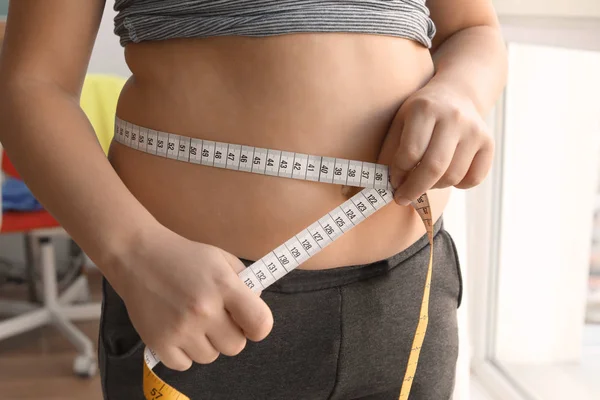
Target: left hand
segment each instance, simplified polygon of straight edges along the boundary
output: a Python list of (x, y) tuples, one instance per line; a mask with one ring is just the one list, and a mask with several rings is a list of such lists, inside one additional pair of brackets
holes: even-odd
[(409, 97), (399, 109), (383, 145), (380, 158), (388, 162), (392, 186), (396, 189), (394, 195), (397, 204), (408, 205), (428, 190), (434, 188), (444, 188), (452, 186), (463, 189), (475, 186), (482, 182), (491, 167), (494, 150), (494, 143), (485, 123), (471, 99), (453, 90), (450, 85), (430, 83)]

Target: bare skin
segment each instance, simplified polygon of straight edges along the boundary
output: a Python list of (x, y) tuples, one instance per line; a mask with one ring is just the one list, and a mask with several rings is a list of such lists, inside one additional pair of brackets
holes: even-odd
[[(412, 41), (386, 37), (304, 34), (261, 39), (224, 38), (136, 44), (127, 48), (126, 57), (133, 74), (122, 93), (117, 113), (124, 120), (154, 129), (210, 140), (389, 164), (392, 157), (379, 158), (383, 142), (398, 109), (406, 97), (425, 84), (433, 75), (433, 64), (428, 50)], [(117, 143), (111, 148), (110, 161), (129, 189), (162, 224), (192, 240), (214, 245), (242, 258), (257, 260), (349, 198), (339, 186), (276, 178), (190, 165), (143, 154)], [(322, 269), (369, 262), (388, 257), (408, 246), (425, 232), (414, 210), (393, 204), (377, 213), (299, 268)], [(443, 211), (449, 188), (430, 192), (436, 218)]]
[[(247, 340), (261, 340), (269, 334), (273, 321), (271, 312), (259, 296), (249, 291), (236, 275), (244, 268), (238, 257), (252, 259), (261, 257), (350, 196), (338, 186), (273, 178), (186, 164), (153, 157), (114, 143), (107, 160), (77, 102), (105, 1), (21, 0), (11, 3), (5, 44), (0, 59), (0, 139), (29, 187), (94, 261), (125, 302), (133, 324), (144, 342), (157, 352), (167, 367), (185, 371), (195, 362), (210, 363), (221, 354), (235, 355), (244, 349)], [(506, 64), (505, 52), (492, 6), (488, 0), (432, 0), (427, 2), (439, 32), (431, 50), (405, 39), (371, 35), (339, 34), (304, 34), (252, 39), (239, 37), (176, 40), (128, 45), (125, 56), (133, 74), (122, 93), (116, 114), (122, 119), (151, 128), (199, 138), (328, 156), (379, 162), (390, 166), (397, 204), (390, 204), (301, 267), (319, 269), (376, 261), (401, 251), (425, 232), (415, 212), (406, 204), (425, 191), (429, 192), (436, 220), (443, 211), (452, 187), (466, 189), (483, 181), (491, 163), (494, 145), (482, 122), (504, 85)], [(155, 329), (156, 318), (163, 320), (162, 330)]]

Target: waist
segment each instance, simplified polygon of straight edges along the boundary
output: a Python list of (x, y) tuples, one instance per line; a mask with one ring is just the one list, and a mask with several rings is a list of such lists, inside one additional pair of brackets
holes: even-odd
[[(346, 286), (358, 282), (387, 274), (394, 269), (401, 266), (413, 268), (423, 271), (427, 266), (427, 262), (421, 258), (427, 257), (429, 241), (427, 235), (423, 235), (406, 248), (397, 253), (382, 259), (364, 264), (351, 265), (319, 271), (315, 270), (295, 269), (288, 273), (285, 277), (270, 285), (265, 291), (269, 292), (290, 293), (300, 293)], [(439, 240), (439, 234), (444, 228), (442, 215), (433, 226), (434, 241)], [(255, 261), (243, 259), (241, 260), (248, 268)], [(412, 258), (419, 252), (423, 253), (419, 261)], [(441, 253), (445, 257), (449, 253)]]
[[(427, 51), (405, 40), (379, 37), (307, 35), (260, 39), (226, 38), (206, 40), (179, 40), (128, 46), (128, 61), (133, 73), (120, 98), (117, 115), (124, 120), (153, 129), (201, 139), (386, 164), (389, 160), (379, 159), (379, 151), (393, 119), (404, 99), (426, 82), (433, 72)], [(258, 259), (349, 197), (340, 186), (255, 175), (188, 164), (149, 155), (116, 144), (111, 147), (110, 161), (133, 194), (166, 226), (191, 239), (218, 246), (241, 258)], [(301, 267), (305, 269), (319, 269), (366, 263), (391, 256), (417, 240), (425, 231), (414, 210), (393, 204), (380, 211)], [(432, 198), (434, 212), (440, 215), (448, 193), (440, 192)]]

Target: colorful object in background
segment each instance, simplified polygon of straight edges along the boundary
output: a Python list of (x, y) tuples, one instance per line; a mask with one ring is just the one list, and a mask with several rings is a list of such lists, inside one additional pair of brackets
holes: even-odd
[(80, 102), (81, 106), (93, 127), (99, 141), (106, 155), (107, 154), (113, 137), (116, 111), (118, 99), (121, 91), (126, 81), (124, 78), (110, 75), (94, 74), (87, 74), (83, 87)]
[(590, 273), (588, 285), (588, 297), (586, 313), (586, 321), (591, 324), (600, 324), (600, 180), (596, 197), (596, 202), (593, 226), (591, 255), (590, 260)]
[(2, 212), (11, 211), (34, 211), (41, 210), (42, 208), (41, 204), (37, 201), (23, 181), (9, 176), (5, 178), (2, 184)]
[(6, 16), (8, 12), (8, 0), (0, 0), (0, 18), (6, 18)]

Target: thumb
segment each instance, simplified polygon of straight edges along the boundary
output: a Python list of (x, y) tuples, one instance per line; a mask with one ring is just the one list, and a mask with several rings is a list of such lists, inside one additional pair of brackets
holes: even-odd
[(391, 124), (387, 132), (383, 142), (378, 156), (377, 163), (387, 165), (391, 167), (391, 162), (392, 162), (397, 149), (400, 143), (401, 136), (404, 124), (399, 115), (399, 113), (394, 119)]
[[(247, 268), (243, 262), (238, 258), (226, 251), (220, 249), (220, 250), (224, 257), (226, 261), (230, 266), (234, 272), (238, 275)], [(262, 292), (263, 291), (259, 291), (255, 293), (260, 296)]]
[(225, 258), (227, 262), (231, 267), (236, 274), (238, 274), (244, 270), (246, 269), (246, 267), (244, 263), (238, 258), (234, 256), (226, 251), (221, 250), (221, 252)]
[(381, 148), (377, 163), (387, 165), (389, 170), (389, 178), (394, 190), (397, 186), (395, 183), (404, 179), (404, 176), (397, 176), (402, 172), (395, 168), (394, 167), (394, 159), (400, 144), (405, 124), (405, 114), (402, 107), (401, 107), (396, 114), (389, 128)]

